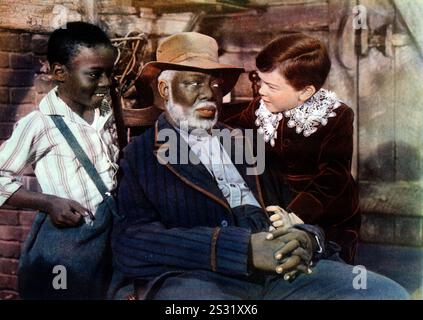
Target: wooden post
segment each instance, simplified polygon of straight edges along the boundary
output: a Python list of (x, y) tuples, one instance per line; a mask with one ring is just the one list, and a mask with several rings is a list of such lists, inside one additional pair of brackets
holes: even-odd
[(84, 12), (86, 17), (86, 21), (91, 23), (93, 24), (97, 24), (98, 22), (98, 12), (97, 8), (96, 1), (92, 0), (81, 0), (80, 5), (84, 8)]

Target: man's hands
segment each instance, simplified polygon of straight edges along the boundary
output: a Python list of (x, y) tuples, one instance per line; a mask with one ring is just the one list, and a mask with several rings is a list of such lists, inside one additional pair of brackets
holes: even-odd
[(275, 238), (286, 244), (283, 247), (275, 253), (275, 259), (281, 263), (276, 267), (276, 272), (280, 274), (284, 273), (284, 278), (287, 280), (294, 278), (298, 271), (308, 274), (312, 273), (310, 266), (311, 261), (313, 257), (313, 253), (317, 245), (315, 239), (310, 234), (305, 231), (293, 228), (291, 228), (286, 231), (280, 229), (270, 232), (265, 239), (273, 241)]
[(309, 267), (316, 244), (315, 240), (307, 232), (294, 228), (290, 228), (286, 230), (281, 229), (270, 232), (262, 232), (251, 235), (252, 258), (253, 266), (257, 269), (267, 271), (273, 271), (279, 274), (283, 274), (286, 280), (292, 279), (298, 271), (310, 274), (311, 270)]
[(54, 196), (50, 196), (49, 202), (45, 210), (49, 215), (53, 225), (59, 228), (68, 227), (73, 227), (78, 225), (83, 217), (88, 217), (94, 221), (94, 215), (87, 209), (74, 200), (66, 199)]

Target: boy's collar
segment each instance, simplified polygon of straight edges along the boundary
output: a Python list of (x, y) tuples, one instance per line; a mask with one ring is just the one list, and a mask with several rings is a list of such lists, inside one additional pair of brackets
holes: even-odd
[(256, 118), (255, 123), (258, 127), (258, 133), (263, 135), (263, 138), (266, 143), (269, 142), (272, 147), (274, 147), (280, 121), (285, 117), (287, 120), (286, 125), (290, 128), (295, 128), (296, 134), (301, 134), (306, 138), (317, 131), (320, 125), (324, 126), (328, 123), (328, 119), (336, 116), (337, 114), (333, 111), (341, 105), (342, 101), (339, 100), (334, 92), (322, 88), (303, 104), (292, 109), (277, 113), (272, 113), (267, 107), (263, 100), (259, 100), (259, 107), (255, 112)]
[[(43, 114), (48, 115), (60, 115), (69, 119), (74, 122), (85, 125), (90, 125), (77, 114), (71, 110), (68, 106), (57, 94), (57, 86), (49, 91), (45, 97), (41, 100), (39, 105), (39, 109)], [(100, 121), (105, 123), (112, 113), (111, 109), (105, 114), (100, 114)]]

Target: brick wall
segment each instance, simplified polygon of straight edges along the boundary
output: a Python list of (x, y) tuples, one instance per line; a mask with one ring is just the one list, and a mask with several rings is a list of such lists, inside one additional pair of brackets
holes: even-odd
[[(0, 144), (10, 136), (15, 122), (25, 115), (34, 110), (39, 100), (52, 86), (46, 75), (41, 72), (42, 66), (41, 61), (45, 59), (47, 37), (43, 35), (24, 32), (0, 30)], [(36, 212), (17, 210), (13, 208), (1, 207), (0, 212), (0, 299), (12, 299), (17, 298), (17, 278), (16, 273), (20, 251), (23, 242), (26, 238)], [(31, 169), (24, 172), (23, 183), (28, 190), (38, 191), (39, 187)]]
[[(53, 87), (48, 77), (42, 70), (41, 60), (45, 62), (48, 36), (45, 35), (49, 19), (45, 20), (45, 15), (52, 12), (46, 6), (58, 3), (65, 4), (72, 10), (72, 1), (44, 1), (43, 6), (25, 1), (15, 1), (3, 0), (0, 6), (0, 117), (0, 145), (10, 136), (15, 122), (35, 109), (42, 96)], [(3, 206), (0, 210), (0, 299), (18, 299), (17, 288), (17, 268), (22, 245), (26, 238), (35, 215), (35, 211), (23, 210)], [(39, 187), (30, 167), (24, 173), (22, 180), (24, 187), (33, 191), (39, 191)], [(36, 33), (38, 29), (42, 29), (43, 34)]]
[(14, 299), (18, 297), (17, 292), (17, 278), (16, 274), (21, 247), (23, 242), (27, 236), (29, 229), (34, 217), (34, 212), (28, 211), (21, 211), (4, 209), (0, 209), (0, 299)]

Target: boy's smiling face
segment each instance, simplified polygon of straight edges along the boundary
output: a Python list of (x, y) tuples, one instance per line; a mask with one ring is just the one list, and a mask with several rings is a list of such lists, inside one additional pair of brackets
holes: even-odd
[(301, 104), (300, 97), (301, 91), (298, 91), (290, 85), (277, 69), (270, 72), (258, 72), (261, 82), (259, 93), (270, 112), (280, 112), (288, 110), (293, 108)]
[(61, 99), (63, 99), (72, 110), (78, 113), (99, 107), (104, 97), (108, 94), (111, 83), (111, 75), (113, 70), (116, 54), (113, 49), (105, 46), (96, 46), (94, 47), (81, 47), (76, 54), (71, 60), (69, 65), (65, 66), (58, 64), (54, 64), (53, 71), (54, 79), (60, 82), (58, 91)]
[(281, 112), (294, 108), (302, 104), (316, 92), (315, 88), (311, 85), (307, 86), (301, 90), (297, 90), (291, 85), (288, 82), (280, 73), (278, 69), (276, 69), (270, 72), (263, 72), (257, 71), (261, 82), (259, 93), (268, 110), (274, 113)]

